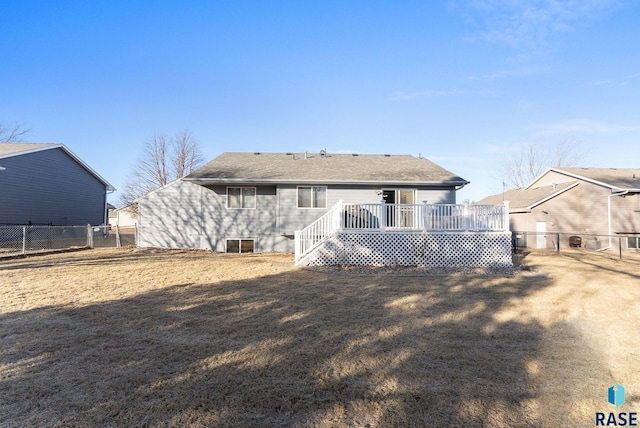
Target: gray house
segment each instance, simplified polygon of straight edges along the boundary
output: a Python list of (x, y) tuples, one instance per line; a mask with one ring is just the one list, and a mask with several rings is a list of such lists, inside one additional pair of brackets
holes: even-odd
[[(455, 204), (456, 191), (469, 182), (424, 158), (401, 155), (327, 154), (323, 151), (317, 154), (299, 153), (224, 153), (188, 176), (150, 193), (139, 199), (139, 246), (148, 247), (209, 249), (222, 252), (294, 252), (294, 233), (303, 229), (329, 212), (339, 203), (358, 204), (358, 213), (344, 211), (350, 222), (373, 225), (371, 211), (363, 214), (365, 204), (379, 204), (383, 201), (390, 206), (398, 206), (397, 210), (387, 215), (381, 226), (408, 227), (410, 220), (417, 218), (412, 211), (417, 204)], [(375, 221), (380, 223), (380, 216), (376, 216)]]
[(62, 144), (0, 143), (0, 225), (84, 225), (88, 224), (97, 225), (106, 223), (106, 196), (108, 192), (115, 190), (109, 183)]

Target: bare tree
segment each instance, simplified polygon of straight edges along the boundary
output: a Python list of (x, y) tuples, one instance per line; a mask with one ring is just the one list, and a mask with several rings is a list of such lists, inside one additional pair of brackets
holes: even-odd
[(203, 158), (199, 144), (190, 131), (185, 129), (170, 137), (163, 133), (156, 132), (145, 142), (142, 154), (124, 184), (119, 199), (123, 206), (131, 204), (138, 198), (177, 179), (188, 175), (202, 163)]
[(186, 129), (175, 133), (171, 146), (172, 150), (172, 154), (171, 158), (173, 169), (174, 177), (182, 177), (188, 174), (199, 166), (203, 162), (203, 158), (197, 145), (193, 143), (195, 140), (192, 133)]
[(505, 173), (507, 182), (516, 188), (522, 188), (526, 186), (550, 167), (562, 167), (575, 166), (584, 157), (584, 153), (578, 144), (572, 141), (564, 141), (557, 144), (549, 146), (531, 143), (520, 146), (518, 150), (514, 152), (508, 161)]
[(18, 125), (8, 126), (0, 123), (0, 143), (21, 142), (23, 137), (31, 130), (26, 128), (22, 125)]

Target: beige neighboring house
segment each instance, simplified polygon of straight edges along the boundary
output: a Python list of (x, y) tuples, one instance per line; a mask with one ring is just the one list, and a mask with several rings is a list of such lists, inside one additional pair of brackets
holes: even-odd
[(135, 203), (114, 210), (110, 210), (109, 215), (109, 223), (114, 229), (117, 225), (120, 229), (133, 228), (137, 227), (138, 220), (137, 204)]
[(596, 250), (612, 247), (618, 248), (620, 241), (623, 249), (640, 249), (640, 169), (616, 168), (570, 168), (561, 167), (549, 169), (524, 188), (511, 190), (502, 194), (490, 196), (478, 202), (480, 204), (493, 204), (509, 201), (510, 230), (527, 234), (526, 246), (536, 248), (568, 247), (570, 236), (578, 236), (579, 240), (573, 239), (571, 244)]

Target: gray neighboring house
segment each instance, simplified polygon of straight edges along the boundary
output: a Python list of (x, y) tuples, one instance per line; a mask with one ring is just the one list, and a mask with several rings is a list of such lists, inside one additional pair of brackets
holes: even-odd
[(496, 204), (504, 200), (509, 202), (510, 229), (514, 232), (532, 232), (536, 234), (525, 244), (530, 247), (541, 248), (550, 248), (554, 246), (555, 234), (561, 234), (560, 246), (568, 246), (570, 235), (581, 236), (581, 246), (593, 249), (604, 249), (611, 246), (611, 240), (607, 236), (625, 236), (623, 247), (630, 249), (640, 249), (640, 169), (624, 168), (601, 168), (558, 167), (548, 169), (525, 188), (511, 190), (501, 194), (487, 197), (477, 203), (482, 204)]
[(384, 200), (390, 204), (417, 204), (425, 202), (432, 204), (455, 204), (457, 191), (469, 182), (424, 158), (407, 155), (385, 155), (306, 153), (234, 153), (226, 152), (187, 176), (150, 193), (138, 200), (139, 246), (145, 247), (209, 249), (221, 252), (294, 252), (294, 231), (301, 230), (329, 211), (339, 201), (355, 204), (377, 204)]
[(107, 208), (106, 195), (116, 189), (62, 144), (0, 143), (0, 225), (91, 225), (106, 224)]

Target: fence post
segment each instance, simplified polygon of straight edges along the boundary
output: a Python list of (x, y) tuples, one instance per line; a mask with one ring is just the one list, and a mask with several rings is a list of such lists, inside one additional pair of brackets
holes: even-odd
[(560, 233), (556, 233), (556, 250), (559, 255), (560, 252)]
[(23, 230), (22, 249), (22, 255), (24, 255), (26, 254), (26, 250), (27, 226), (23, 226)]
[(121, 244), (120, 235), (119, 226), (120, 225), (116, 224), (116, 248), (121, 248)]
[(92, 228), (90, 224), (88, 224), (87, 227), (87, 245), (91, 250), (93, 247), (93, 233)]
[(622, 245), (621, 243), (622, 237), (619, 237), (619, 259), (621, 262), (622, 258)]

